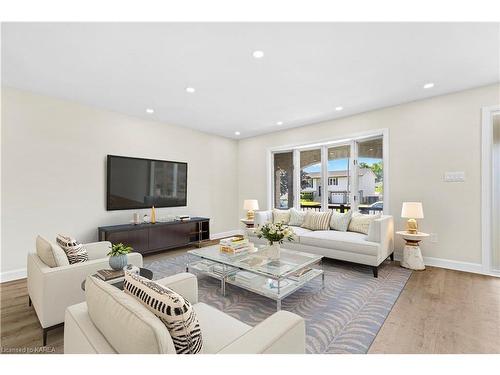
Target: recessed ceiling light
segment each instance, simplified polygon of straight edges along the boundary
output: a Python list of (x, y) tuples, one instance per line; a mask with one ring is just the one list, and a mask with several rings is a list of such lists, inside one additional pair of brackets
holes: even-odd
[(338, 106), (334, 109), (337, 111), (339, 111), (343, 110), (343, 107), (342, 106)]
[(154, 109), (150, 108), (147, 108), (146, 111), (148, 114), (153, 114), (154, 113)]
[(426, 89), (428, 89), (434, 87), (434, 83), (430, 82), (425, 84), (424, 84), (423, 88)]
[(283, 122), (282, 121), (279, 121), (275, 124), (279, 126), (283, 125)]
[(194, 93), (196, 91), (195, 88), (191, 87), (188, 87), (185, 89), (187, 93)]
[(239, 136), (241, 133), (239, 131), (235, 131), (234, 135), (235, 134), (237, 136)]
[(260, 50), (255, 50), (257, 51), (254, 51), (252, 55), (253, 55), (253, 57), (257, 59), (261, 59), (264, 55), (264, 52)]

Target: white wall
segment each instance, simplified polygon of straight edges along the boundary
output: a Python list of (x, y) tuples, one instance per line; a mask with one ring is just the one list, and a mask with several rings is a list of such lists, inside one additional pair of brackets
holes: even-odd
[[(129, 222), (136, 211), (105, 211), (106, 181), (105, 166), (107, 154), (182, 161), (188, 162), (188, 206), (183, 208), (159, 208), (156, 217), (183, 213), (210, 217), (212, 234), (239, 229), (236, 170), (237, 141), (232, 140), (188, 129), (140, 119), (12, 89), (2, 88), (2, 206), (1, 271), (4, 280), (21, 274), (26, 265), (26, 254), (34, 249), (34, 243), (37, 233), (54, 240), (56, 233), (67, 233), (84, 242), (97, 240), (97, 226)], [(136, 210), (143, 214), (149, 210)]]
[[(425, 219), (420, 221), (421, 231), (438, 234), (438, 243), (426, 241), (421, 246), (428, 263), (448, 264), (457, 268), (480, 269), (481, 258), (480, 197), (480, 161), (481, 107), (498, 104), (500, 100), (499, 84), (484, 87), (373, 111), (349, 117), (242, 140), (239, 144), (239, 199), (256, 198), (264, 208), (267, 202), (266, 181), (266, 153), (268, 148), (344, 137), (352, 134), (385, 128), (389, 128), (390, 200), (391, 213), (395, 216), (396, 230), (404, 229), (404, 221), (399, 217), (402, 201), (423, 201)], [(465, 171), (466, 179), (465, 183), (444, 183), (443, 178), (444, 171)], [(395, 245), (399, 251), (403, 244), (399, 238)]]

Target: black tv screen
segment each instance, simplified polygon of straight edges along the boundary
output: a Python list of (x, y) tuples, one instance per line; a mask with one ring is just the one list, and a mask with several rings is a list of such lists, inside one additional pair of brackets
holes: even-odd
[(174, 207), (187, 205), (187, 163), (108, 155), (107, 160), (107, 210), (116, 210), (135, 209), (155, 207)]

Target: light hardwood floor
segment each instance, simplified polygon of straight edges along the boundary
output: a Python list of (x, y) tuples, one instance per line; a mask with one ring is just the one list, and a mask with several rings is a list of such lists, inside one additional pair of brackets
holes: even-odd
[(369, 353), (500, 353), (500, 278), (486, 276), (437, 268), (429, 267), (424, 271), (413, 272), (399, 298), (371, 346)]
[[(413, 273), (371, 347), (369, 353), (500, 353), (500, 278), (496, 278), (461, 272), (429, 267), (426, 271)], [(33, 308), (28, 306), (26, 279), (0, 284), (1, 301), (0, 312), (1, 345), (3, 352), (10, 352), (12, 348), (39, 348), (41, 344), (41, 328)], [(63, 327), (48, 333), (48, 346), (46, 352), (63, 353)], [(152, 255), (148, 260), (152, 260), (157, 257), (174, 256), (187, 250), (183, 249), (167, 254)]]

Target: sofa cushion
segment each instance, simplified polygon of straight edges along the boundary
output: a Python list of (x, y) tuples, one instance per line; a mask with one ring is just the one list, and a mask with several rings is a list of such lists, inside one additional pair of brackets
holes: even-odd
[(328, 230), (330, 226), (331, 211), (325, 212), (321, 212), (307, 211), (304, 222), (301, 227), (312, 230), (316, 231), (317, 230)]
[(142, 354), (169, 353), (173, 354), (176, 352), (168, 330), (160, 319), (134, 298), (115, 287), (90, 275), (86, 280), (85, 289), (88, 312), (92, 321), (116, 352), (127, 354)]
[(353, 213), (348, 227), (348, 231), (361, 233), (364, 234), (368, 234), (370, 225), (373, 221), (380, 218), (382, 216), (379, 214), (373, 215), (363, 214), (356, 212)]
[(51, 268), (63, 266), (66, 266), (70, 264), (66, 255), (62, 248), (56, 244), (50, 242), (41, 236), (37, 236), (36, 241), (36, 252), (41, 261)]
[(299, 227), (303, 224), (307, 211), (300, 211), (294, 208), (290, 208), (290, 219), (288, 225), (293, 226), (299, 226)]
[(167, 328), (174, 344), (177, 354), (196, 354), (201, 352), (203, 343), (202, 334), (197, 317), (190, 302), (182, 296), (168, 287), (155, 282), (138, 275), (127, 272), (125, 274), (124, 291), (138, 300), (149, 310), (154, 314), (160, 318)]
[(330, 222), (330, 228), (334, 230), (341, 231), (347, 231), (351, 218), (352, 214), (352, 210), (349, 210), (349, 211), (345, 213), (341, 213), (336, 211), (332, 211), (332, 214)]
[(282, 210), (274, 209), (273, 212), (273, 223), (279, 223), (288, 224), (290, 219), (290, 210)]
[(366, 235), (354, 232), (345, 232), (328, 230), (330, 231), (316, 231), (302, 234), (300, 237), (300, 243), (306, 245), (350, 252), (368, 255), (378, 255), (379, 243), (370, 242), (366, 240), (367, 236)]
[(226, 314), (215, 308), (203, 303), (196, 303), (193, 307), (197, 315), (203, 335), (203, 353), (208, 354), (213, 354), (218, 352), (224, 347), (231, 343), (251, 329), (250, 326)]

